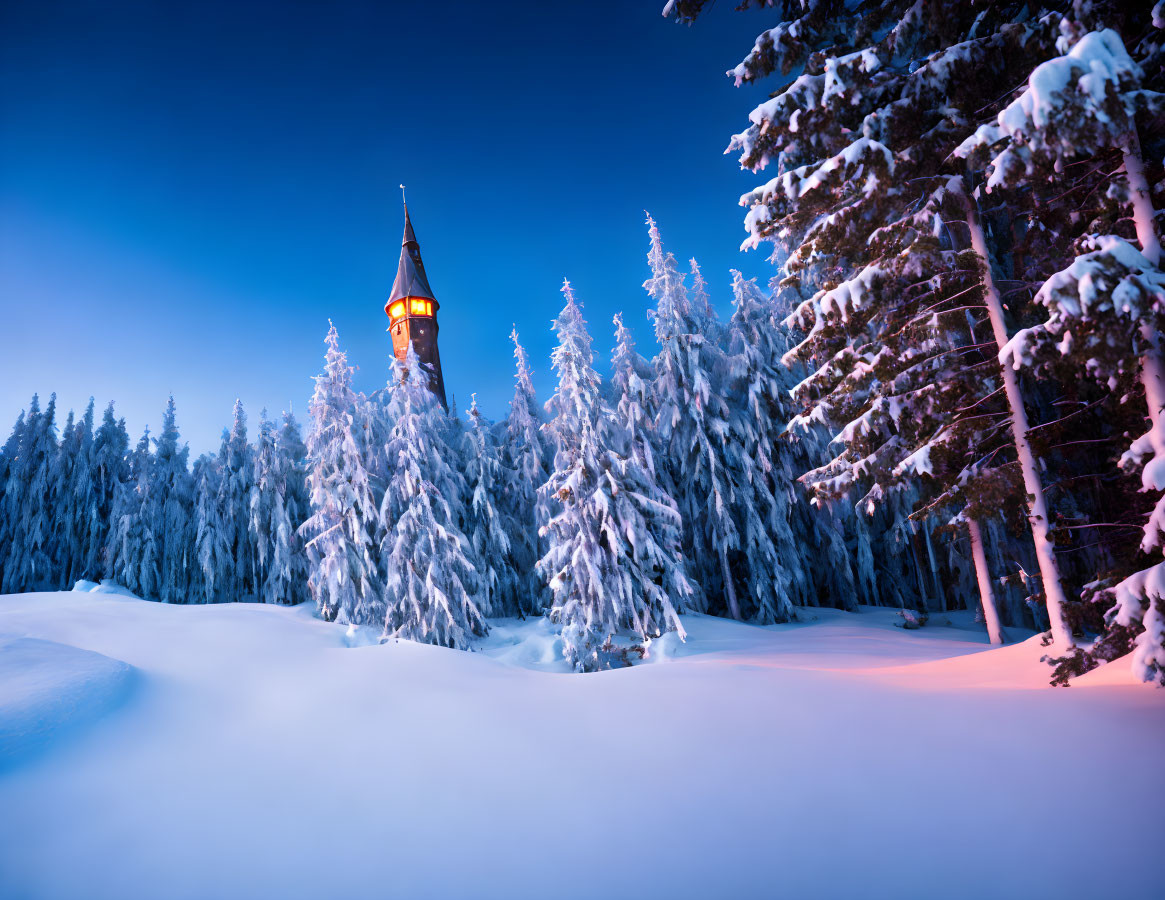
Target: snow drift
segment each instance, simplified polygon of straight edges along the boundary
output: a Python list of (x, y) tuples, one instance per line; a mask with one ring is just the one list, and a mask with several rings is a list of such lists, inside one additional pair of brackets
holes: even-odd
[(0, 635), (0, 772), (45, 748), (65, 734), (97, 719), (123, 702), (130, 692), (133, 671), (127, 664), (99, 654), (49, 641)]

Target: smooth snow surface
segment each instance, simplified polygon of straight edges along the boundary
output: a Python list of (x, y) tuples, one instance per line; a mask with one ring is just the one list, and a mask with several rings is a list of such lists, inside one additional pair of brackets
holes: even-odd
[(132, 683), (132, 668), (124, 663), (95, 653), (50, 641), (0, 635), (0, 773), (39, 751), (53, 739), (100, 717), (117, 706), (128, 696)]
[[(890, 610), (818, 611), (815, 622), (762, 628), (701, 616), (684, 617), (689, 641), (655, 641), (646, 665), (590, 675), (565, 674), (554, 634), (541, 620), (497, 622), (480, 652), (468, 653), (409, 643), (365, 644), (359, 631), (314, 620), (308, 610), (253, 605), (167, 606), (105, 593), (70, 592), (0, 596), (0, 685), (11, 704), (23, 667), (10, 648), (35, 646), (28, 663), (60, 670), (64, 690), (92, 653), (133, 666), (137, 688), (100, 722), (62, 737), (0, 774), (0, 896), (14, 898), (585, 897), (897, 898), (1154, 896), (1152, 866), (1112, 865), (1097, 848), (1119, 846), (1124, 859), (1150, 859), (1159, 847), (1165, 770), (1149, 766), (1136, 778), (1135, 794), (1110, 788), (1114, 761), (1152, 753), (1165, 742), (1165, 692), (1133, 681), (1126, 660), (1108, 665), (1066, 689), (1050, 689), (1037, 640), (986, 651), (986, 636), (956, 614), (957, 627), (895, 628)], [(1049, 804), (1049, 783), (1072, 786), (1073, 808)], [(32, 686), (25, 705), (49, 707), (55, 697)]]

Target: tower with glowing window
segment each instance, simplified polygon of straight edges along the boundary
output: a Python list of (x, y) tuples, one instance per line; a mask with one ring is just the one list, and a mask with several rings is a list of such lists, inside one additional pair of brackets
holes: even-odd
[(390, 328), (395, 356), (404, 362), (410, 340), (420, 360), (432, 368), (431, 388), (443, 406), (447, 406), (438, 346), (438, 331), (437, 314), (439, 305), (428, 282), (419, 248), (406, 206), (403, 240), (397, 274), (385, 310), (390, 319)]

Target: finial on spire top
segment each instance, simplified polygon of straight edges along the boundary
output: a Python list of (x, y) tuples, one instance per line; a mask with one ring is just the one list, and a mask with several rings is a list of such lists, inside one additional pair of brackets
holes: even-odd
[(402, 203), (407, 211), (407, 200), (405, 190), (405, 186), (402, 182), (399, 186), (402, 192)]

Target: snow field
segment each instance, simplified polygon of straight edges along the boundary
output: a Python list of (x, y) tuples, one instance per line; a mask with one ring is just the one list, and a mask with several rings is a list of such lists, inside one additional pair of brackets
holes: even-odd
[[(1096, 847), (1117, 842), (1131, 855), (1152, 853), (1160, 835), (1156, 803), (1129, 804), (1123, 793), (1091, 790), (1113, 763), (1165, 739), (1165, 693), (1137, 683), (1119, 660), (1067, 689), (1049, 689), (1032, 642), (984, 652), (984, 635), (967, 627), (894, 628), (889, 610), (813, 611), (814, 622), (761, 628), (703, 616), (684, 617), (689, 642), (656, 641), (647, 665), (586, 675), (568, 674), (543, 620), (500, 620), (476, 654), (404, 642), (362, 645), (360, 631), (315, 620), (308, 609), (251, 605), (167, 606), (97, 592), (0, 596), (0, 632), (22, 640), (52, 641), (122, 661), (139, 672), (140, 689), (97, 725), (55, 744), (0, 778), (0, 883), (12, 898), (450, 897), (1012, 897), (1150, 896), (1146, 867), (1092, 867)], [(1075, 785), (1076, 810), (1052, 809), (1045, 788), (1051, 781)], [(1138, 791), (1160, 798), (1165, 779), (1156, 768), (1138, 776)], [(1000, 659), (1008, 678), (989, 682)]]

